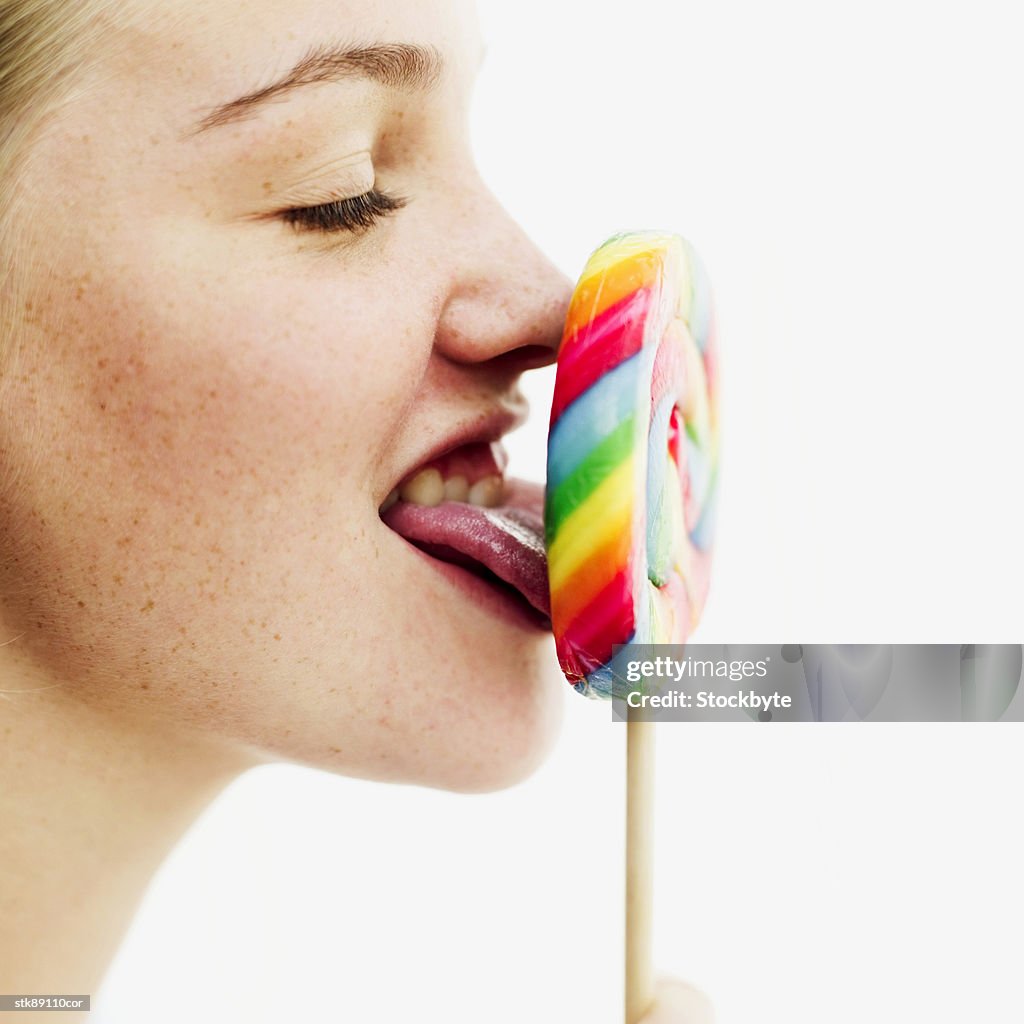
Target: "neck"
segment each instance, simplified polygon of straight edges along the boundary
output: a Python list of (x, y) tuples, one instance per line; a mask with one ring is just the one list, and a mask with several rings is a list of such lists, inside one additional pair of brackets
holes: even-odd
[[(0, 650), (0, 838), (0, 994), (94, 994), (156, 869), (196, 816), (229, 781), (254, 763), (252, 758), (211, 740), (93, 708), (76, 698), (74, 685), (47, 678)], [(3, 1014), (5, 1022), (22, 1020), (22, 1014)], [(66, 1024), (78, 1018), (78, 1014), (61, 1013)], [(37, 1013), (23, 1015), (36, 1024)]]

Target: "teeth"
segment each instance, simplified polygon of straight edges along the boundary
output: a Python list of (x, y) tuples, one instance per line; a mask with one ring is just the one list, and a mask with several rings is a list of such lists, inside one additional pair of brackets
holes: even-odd
[(431, 467), (419, 471), (390, 493), (381, 505), (381, 512), (386, 511), (399, 500), (413, 504), (431, 507), (436, 506), (445, 501), (465, 502), (482, 507), (494, 507), (500, 504), (504, 497), (504, 479), (499, 475), (485, 476), (471, 485), (464, 475), (456, 475), (445, 479), (437, 468)]
[(444, 480), (444, 499), (447, 501), (465, 502), (470, 492), (468, 481), (464, 476), (457, 475)]
[(468, 502), (476, 506), (493, 507), (499, 504), (503, 495), (503, 482), (500, 476), (493, 475), (484, 477), (472, 485), (468, 494)]
[(444, 498), (444, 481), (439, 471), (433, 467), (421, 471), (403, 484), (400, 489), (400, 497), (404, 501), (426, 506), (435, 506), (441, 503)]

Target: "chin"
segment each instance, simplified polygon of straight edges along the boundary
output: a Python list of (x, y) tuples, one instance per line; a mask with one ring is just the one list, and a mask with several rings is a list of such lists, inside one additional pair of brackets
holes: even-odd
[(372, 772), (375, 779), (425, 786), (454, 793), (491, 793), (519, 783), (536, 771), (550, 754), (560, 730), (565, 702), (565, 682), (545, 644), (545, 658), (530, 658), (514, 666), (493, 665), (486, 674), (451, 672), (451, 685), (422, 705), (415, 719), (392, 746), (383, 771)]
[(443, 746), (438, 748), (436, 731), (432, 743), (436, 756), (426, 763), (421, 762), (408, 782), (453, 792), (468, 793), (494, 792), (511, 787), (529, 778), (544, 762), (554, 746), (560, 731), (565, 703), (565, 682), (557, 667), (545, 659), (529, 678), (532, 685), (525, 685), (522, 673), (517, 673), (502, 687), (502, 674), (496, 671), (489, 676), (485, 694), (476, 687), (472, 700), (452, 708), (453, 718), (442, 725)]
[[(468, 647), (429, 665), (421, 663), (416, 673), (394, 667), (386, 701), (378, 700), (349, 718), (341, 707), (325, 712), (323, 704), (311, 708), (289, 735), (296, 744), (274, 751), (279, 756), (338, 774), (380, 781), (422, 786), (458, 793), (487, 793), (505, 789), (529, 777), (544, 763), (560, 731), (567, 689), (550, 642), (533, 642), (483, 635), (471, 654)], [(490, 658), (482, 669), (478, 651), (487, 648), (506, 652), (507, 657)], [(345, 734), (338, 732), (338, 723), (345, 723)]]

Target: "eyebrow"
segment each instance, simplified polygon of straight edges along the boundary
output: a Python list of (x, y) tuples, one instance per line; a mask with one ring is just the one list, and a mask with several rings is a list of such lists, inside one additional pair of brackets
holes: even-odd
[(184, 137), (191, 137), (214, 128), (246, 119), (270, 101), (308, 85), (359, 78), (375, 81), (387, 87), (408, 90), (427, 90), (435, 84), (442, 74), (444, 61), (436, 48), (404, 43), (352, 47), (324, 44), (311, 48), (283, 77), (271, 84), (214, 107), (184, 133)]

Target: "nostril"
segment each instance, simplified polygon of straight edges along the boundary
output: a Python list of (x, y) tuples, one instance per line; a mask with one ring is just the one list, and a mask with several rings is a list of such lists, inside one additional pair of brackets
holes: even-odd
[(522, 372), (553, 364), (557, 357), (557, 348), (548, 345), (536, 344), (528, 344), (502, 353), (491, 360), (494, 366)]

